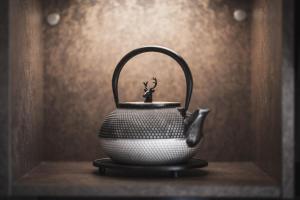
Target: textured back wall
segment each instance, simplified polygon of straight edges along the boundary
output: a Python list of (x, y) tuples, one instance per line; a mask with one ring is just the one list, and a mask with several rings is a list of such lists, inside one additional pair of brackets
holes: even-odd
[[(250, 16), (251, 1), (223, 0), (167, 0), (163, 1), (155, 0), (71, 0), (61, 1), (43, 0), (44, 18), (51, 12), (60, 12), (62, 21), (56, 26), (52, 27), (44, 23), (43, 33), (44, 47), (44, 99), (45, 103), (44, 150), (45, 158), (49, 160), (92, 160), (102, 155), (97, 136), (98, 130), (105, 116), (115, 108), (112, 95), (111, 80), (114, 67), (124, 54), (135, 48), (151, 44), (166, 46), (178, 52), (189, 63), (194, 79), (194, 89), (190, 109), (192, 110), (198, 107), (207, 107), (212, 110), (205, 126), (205, 141), (197, 156), (210, 160), (248, 160), (252, 158), (252, 137), (250, 129), (250, 19), (239, 23), (232, 18), (233, 9), (240, 8), (247, 10)], [(175, 62), (166, 56), (155, 53), (141, 55), (131, 61), (124, 69), (119, 82), (121, 99), (125, 101), (135, 101), (142, 100), (143, 87), (142, 82), (154, 76), (158, 78), (158, 86), (154, 96), (154, 100), (183, 101), (185, 92), (185, 83), (183, 74)]]

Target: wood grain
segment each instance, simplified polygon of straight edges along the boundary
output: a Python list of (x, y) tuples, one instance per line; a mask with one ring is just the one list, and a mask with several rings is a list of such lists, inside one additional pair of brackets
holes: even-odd
[(167, 175), (154, 176), (153, 174), (139, 174), (135, 172), (122, 172), (108, 171), (107, 176), (99, 176), (96, 169), (93, 167), (91, 162), (43, 162), (31, 172), (23, 177), (14, 184), (13, 191), (14, 195), (20, 195), (25, 196), (30, 195), (45, 196), (49, 195), (54, 196), (67, 196), (71, 197), (75, 196), (122, 197), (183, 197), (275, 197), (279, 197), (279, 190), (277, 183), (252, 163), (248, 162), (215, 162), (209, 163), (208, 167), (202, 170), (194, 170), (186, 172), (176, 179), (171, 178)]
[(281, 84), (282, 48), (281, 34), (282, 30), (282, 10), (281, 1), (279, 0), (272, 1), (266, 0), (258, 0), (254, 2), (252, 25), (252, 61), (251, 74), (252, 118), (253, 133), (255, 136), (255, 159), (258, 165), (263, 168), (266, 172), (275, 177), (279, 180), (281, 176), (281, 114)]
[(42, 154), (41, 143), (42, 145), (43, 109), (43, 70), (42, 39), (41, 35), (42, 31), (41, 22), (42, 17), (40, 1), (36, 0), (11, 0), (9, 5), (10, 9), (9, 21), (10, 25), (10, 36), (9, 40), (10, 44), (10, 49), (9, 53), (11, 76), (10, 75), (11, 115), (11, 134), (12, 156), (12, 170), (14, 179), (23, 174), (39, 163)]
[[(158, 1), (160, 0), (140, 1), (127, 0), (119, 1), (98, 0), (94, 1), (62, 1), (44, 0), (44, 17), (53, 12), (61, 13), (61, 20), (58, 26), (51, 27), (45, 23), (43, 33), (44, 37), (45, 79), (44, 95), (45, 103), (45, 125), (44, 129), (45, 137), (45, 160), (90, 160), (103, 156), (97, 136), (97, 132), (105, 116), (115, 108), (112, 95), (111, 80), (114, 67), (124, 54), (133, 49), (145, 45), (153, 44), (165, 46), (175, 50), (189, 63), (194, 79), (194, 91), (189, 109), (193, 110), (199, 107), (207, 107), (211, 109), (205, 128), (205, 141), (197, 156), (209, 160), (252, 160), (253, 137), (250, 130), (250, 21), (238, 22), (233, 19), (232, 14), (235, 8), (245, 9), (250, 14), (251, 1), (174, 0)], [(159, 82), (158, 87), (154, 95), (154, 100), (183, 101), (185, 92), (184, 78), (181, 70), (174, 61), (165, 56), (153, 53), (149, 53), (138, 57), (128, 63), (120, 77), (120, 95), (122, 101), (142, 100), (143, 86), (142, 82), (156, 76)]]

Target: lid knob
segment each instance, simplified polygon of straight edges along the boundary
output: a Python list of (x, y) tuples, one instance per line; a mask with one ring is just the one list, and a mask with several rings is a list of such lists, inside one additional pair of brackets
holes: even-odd
[(143, 98), (145, 98), (144, 102), (152, 102), (152, 95), (155, 91), (154, 88), (156, 88), (157, 84), (157, 80), (154, 76), (151, 80), (153, 80), (153, 86), (149, 88), (148, 87), (148, 82), (150, 81), (147, 81), (143, 82), (144, 86), (144, 91)]

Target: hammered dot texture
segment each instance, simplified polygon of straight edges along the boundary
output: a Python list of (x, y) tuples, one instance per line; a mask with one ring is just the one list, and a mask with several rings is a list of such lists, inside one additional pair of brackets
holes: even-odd
[(99, 137), (106, 138), (112, 138), (135, 139), (160, 139), (181, 138), (185, 138), (184, 131), (184, 119), (180, 113), (176, 108), (170, 108), (148, 109), (125, 109), (117, 109), (110, 113), (105, 119), (99, 133)]
[(110, 157), (114, 161), (120, 163), (126, 164), (147, 165), (159, 165), (174, 164), (183, 163), (187, 161), (195, 155), (196, 151), (200, 146), (202, 142), (202, 139), (195, 147), (191, 148), (187, 146), (185, 139), (115, 139), (101, 138), (101, 145), (106, 155)]

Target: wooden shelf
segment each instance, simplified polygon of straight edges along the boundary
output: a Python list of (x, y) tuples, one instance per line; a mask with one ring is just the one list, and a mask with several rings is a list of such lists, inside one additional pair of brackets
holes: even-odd
[(107, 176), (101, 176), (97, 174), (97, 169), (93, 167), (91, 162), (42, 162), (36, 167), (13, 184), (13, 194), (17, 196), (45, 196), (49, 195), (54, 196), (94, 196), (111, 197), (130, 196), (141, 197), (145, 196), (150, 197), (178, 196), (191, 197), (280, 197), (280, 189), (276, 182), (251, 162), (210, 162), (208, 167), (202, 170), (195, 170), (183, 173), (179, 178), (172, 178), (166, 174), (161, 174), (161, 176), (155, 176), (152, 174), (145, 174), (143, 175), (132, 172), (125, 172), (107, 171)]

